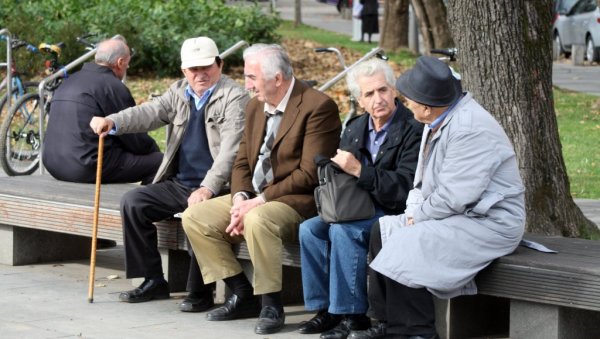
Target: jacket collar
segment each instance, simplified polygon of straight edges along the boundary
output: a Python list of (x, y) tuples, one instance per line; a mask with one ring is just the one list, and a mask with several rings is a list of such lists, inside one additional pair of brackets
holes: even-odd
[(304, 90), (308, 89), (308, 86), (301, 82), (296, 80), (295, 82), (285, 110), (283, 113), (282, 118), (273, 146), (274, 147), (280, 142), (290, 129), (297, 117), (300, 112), (300, 106), (302, 103)]

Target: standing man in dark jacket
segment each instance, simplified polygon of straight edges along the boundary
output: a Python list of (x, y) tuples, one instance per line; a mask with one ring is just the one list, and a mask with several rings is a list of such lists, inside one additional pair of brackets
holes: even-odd
[[(98, 152), (98, 137), (89, 127), (89, 121), (95, 116), (104, 117), (129, 107), (135, 106), (135, 102), (128, 89), (122, 82), (131, 58), (129, 48), (122, 39), (110, 39), (99, 43), (94, 63), (86, 63), (80, 71), (67, 78), (56, 91), (52, 99), (43, 151), (43, 163), (52, 176), (60, 180), (75, 182), (91, 183), (95, 181)], [(118, 136), (108, 136), (105, 140), (105, 145), (102, 178), (102, 183), (125, 182), (135, 182), (142, 181), (143, 185), (151, 182), (162, 160), (162, 154), (154, 140), (144, 132)]]
[(357, 185), (369, 192), (376, 207), (376, 212), (373, 218), (329, 224), (318, 216), (304, 221), (299, 227), (302, 267), (303, 292), (306, 310), (318, 312), (312, 319), (300, 325), (298, 331), (303, 334), (322, 333), (320, 337), (326, 339), (345, 339), (352, 330), (367, 330), (370, 326), (370, 320), (365, 314), (368, 308), (367, 287), (367, 254), (371, 227), (379, 217), (404, 211), (406, 199), (414, 178), (423, 126), (414, 119), (410, 111), (396, 99), (395, 78), (391, 67), (379, 59), (373, 59), (360, 64), (348, 74), (348, 86), (353, 96), (357, 98), (360, 106), (368, 112), (351, 120), (342, 137), (337, 155), (331, 159), (347, 173), (357, 178)]

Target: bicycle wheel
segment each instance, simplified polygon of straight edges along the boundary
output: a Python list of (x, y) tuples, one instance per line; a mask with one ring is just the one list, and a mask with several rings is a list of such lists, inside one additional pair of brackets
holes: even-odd
[(39, 167), (41, 145), (40, 138), (40, 128), (39, 121), (41, 112), (39, 93), (28, 93), (19, 99), (10, 109), (0, 129), (0, 164), (6, 173), (11, 176), (32, 174)]
[[(24, 92), (23, 95), (29, 93), (33, 93), (37, 92), (39, 83), (37, 82), (26, 81), (22, 83)], [(0, 99), (0, 119), (4, 118), (11, 107), (5, 107), (8, 99), (6, 92)], [(15, 103), (22, 95), (18, 95), (17, 88), (12, 87), (12, 91), (13, 95), (11, 98), (11, 105), (14, 105)], [(1, 122), (3, 120), (0, 120), (0, 124)]]

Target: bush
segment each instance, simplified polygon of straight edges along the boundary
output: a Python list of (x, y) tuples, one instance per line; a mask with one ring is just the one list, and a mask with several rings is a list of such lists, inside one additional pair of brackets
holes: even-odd
[[(55, 43), (63, 40), (67, 44), (60, 62), (67, 63), (85, 52), (84, 46), (75, 42), (75, 38), (89, 32), (99, 33), (104, 39), (120, 33), (128, 40), (128, 44), (136, 50), (136, 54), (132, 60), (130, 74), (145, 74), (150, 73), (162, 76), (180, 76), (180, 47), (185, 39), (198, 36), (208, 36), (215, 40), (221, 52), (240, 40), (244, 40), (250, 43), (265, 42), (279, 42), (279, 37), (275, 32), (281, 21), (275, 14), (264, 14), (258, 6), (229, 6), (218, 0), (149, 0), (145, 1), (133, 0), (49, 0), (41, 1), (5, 0), (0, 8), (0, 20), (6, 28), (19, 37), (37, 44), (41, 42)], [(227, 64), (239, 64), (241, 60), (241, 53), (227, 58)]]

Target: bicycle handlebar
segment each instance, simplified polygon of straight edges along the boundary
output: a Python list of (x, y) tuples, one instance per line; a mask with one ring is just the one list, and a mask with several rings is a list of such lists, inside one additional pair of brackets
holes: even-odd
[(96, 43), (92, 43), (87, 40), (87, 38), (92, 37), (94, 37), (98, 35), (98, 33), (87, 33), (82, 36), (78, 37), (76, 37), (76, 42), (80, 43), (86, 46), (87, 47), (92, 49), (96, 47)]
[(434, 54), (441, 54), (449, 57), (450, 59), (450, 61), (456, 61), (456, 58), (458, 53), (458, 49), (456, 48), (448, 48), (446, 49), (431, 49), (430, 52)]
[(331, 47), (319, 47), (314, 49), (314, 51), (318, 53), (329, 52), (335, 53), (337, 56), (338, 60), (344, 69), (348, 68), (347, 67), (346, 63), (342, 54), (337, 48)]
[[(16, 38), (12, 38), (11, 41), (11, 49), (16, 50), (22, 47), (26, 47), (27, 50), (33, 53), (36, 53), (40, 51), (36, 48), (36, 47), (24, 40), (23, 40)], [(5, 41), (8, 39), (5, 35), (0, 35), (0, 40)]]

